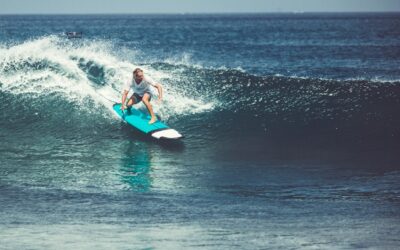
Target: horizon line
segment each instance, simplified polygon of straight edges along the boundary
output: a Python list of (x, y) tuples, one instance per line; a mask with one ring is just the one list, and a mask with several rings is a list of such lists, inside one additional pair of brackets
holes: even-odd
[(119, 12), (111, 13), (103, 12), (73, 13), (64, 12), (54, 13), (0, 13), (0, 15), (197, 15), (218, 14), (277, 14), (353, 14), (351, 13), (358, 14), (364, 14), (362, 13), (368, 14), (381, 13), (396, 14), (400, 14), (400, 11), (281, 11), (261, 12), (255, 11), (253, 12), (154, 12), (132, 13), (127, 13)]

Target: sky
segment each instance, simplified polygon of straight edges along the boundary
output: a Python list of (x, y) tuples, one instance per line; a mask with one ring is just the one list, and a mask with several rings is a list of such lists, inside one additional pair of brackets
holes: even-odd
[(63, 0), (0, 0), (0, 14), (84, 14), (89, 13), (93, 14), (104, 13), (109, 13), (113, 14), (122, 13), (184, 13), (204, 13), (259, 12), (380, 12), (385, 11), (400, 12), (400, 0)]

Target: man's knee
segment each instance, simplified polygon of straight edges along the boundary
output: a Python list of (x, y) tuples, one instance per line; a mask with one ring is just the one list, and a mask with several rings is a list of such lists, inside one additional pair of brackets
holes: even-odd
[(142, 102), (146, 105), (150, 105), (150, 103), (148, 99), (142, 99)]
[(142, 102), (147, 105), (150, 103), (150, 96), (147, 94), (145, 94), (142, 99)]

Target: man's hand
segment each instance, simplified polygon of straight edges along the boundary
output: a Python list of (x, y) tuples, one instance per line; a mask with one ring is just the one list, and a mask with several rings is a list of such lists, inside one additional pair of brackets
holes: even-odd
[(121, 108), (122, 113), (126, 108), (126, 106), (125, 105), (121, 105), (120, 110)]
[(162, 103), (162, 99), (160, 97), (157, 101), (157, 104), (161, 104)]

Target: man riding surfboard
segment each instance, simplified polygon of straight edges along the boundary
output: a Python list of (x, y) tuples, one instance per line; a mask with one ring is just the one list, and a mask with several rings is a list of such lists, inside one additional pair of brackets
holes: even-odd
[[(157, 88), (159, 96), (158, 101), (160, 103), (162, 99), (163, 89), (161, 84), (157, 83), (151, 78), (146, 75), (145, 77), (143, 70), (137, 67), (133, 72), (133, 77), (127, 81), (124, 87), (122, 98), (121, 110), (124, 111), (124, 109), (129, 108), (133, 105), (138, 103), (142, 101), (151, 115), (151, 120), (150, 118), (149, 124), (153, 124), (157, 119), (153, 111), (152, 106), (150, 102), (151, 98), (151, 91), (150, 86)], [(127, 95), (132, 88), (133, 93), (125, 106)]]

